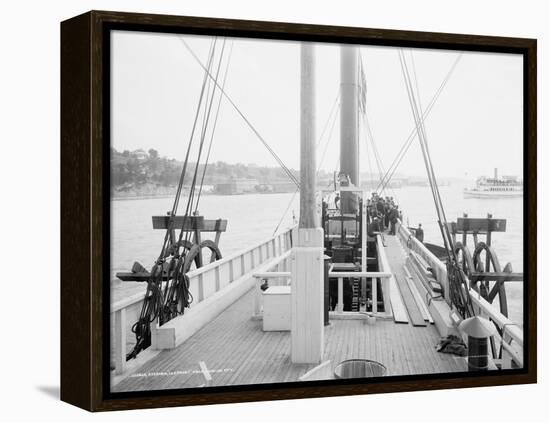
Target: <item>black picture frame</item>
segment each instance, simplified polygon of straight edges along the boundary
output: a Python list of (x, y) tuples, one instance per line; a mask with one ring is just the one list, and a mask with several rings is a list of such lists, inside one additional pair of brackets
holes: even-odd
[[(537, 183), (536, 158), (537, 75), (536, 40), (516, 38), (282, 23), (100, 11), (91, 11), (61, 23), (61, 269), (61, 400), (91, 411), (96, 411), (301, 398), (531, 383), (535, 383), (537, 374), (536, 303), (536, 236)], [(524, 368), (497, 374), (455, 374), (378, 378), (367, 384), (349, 380), (254, 386), (245, 386), (113, 394), (109, 391), (109, 289), (105, 289), (105, 272), (109, 270), (109, 138), (109, 65), (109, 31), (117, 29), (137, 31), (231, 36), (270, 39), (377, 45), (522, 54), (524, 66), (524, 176), (525, 186), (524, 217), (525, 221), (524, 248), (526, 284), (524, 290), (525, 311), (524, 322)]]

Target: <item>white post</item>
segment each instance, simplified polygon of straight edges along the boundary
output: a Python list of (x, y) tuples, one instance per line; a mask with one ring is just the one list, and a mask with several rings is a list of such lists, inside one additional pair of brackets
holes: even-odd
[(324, 290), (323, 251), (322, 245), (323, 239), (323, 230), (319, 228), (300, 228), (296, 245), (293, 249), (291, 267), (291, 292), (292, 314), (291, 339), (292, 352), (291, 357), (293, 363), (319, 363), (323, 360), (324, 332), (323, 298)]
[(378, 312), (377, 295), (377, 278), (371, 278), (371, 282), (372, 286), (371, 290), (372, 296), (372, 310), (373, 314)]
[(339, 276), (338, 281), (338, 293), (337, 312), (339, 313), (343, 313), (344, 308), (343, 301), (343, 278)]
[(126, 311), (124, 307), (114, 313), (115, 347), (115, 374), (122, 374), (124, 371), (126, 360)]
[(301, 141), (300, 148), (301, 155), (300, 170), (300, 220), (292, 252), (291, 271), (291, 309), (292, 313), (291, 338), (291, 359), (293, 363), (320, 363), (323, 358), (324, 336), (324, 317), (323, 312), (324, 296), (323, 230), (319, 226), (315, 201), (316, 170), (315, 149), (315, 107), (314, 89), (315, 85), (314, 62), (314, 48), (312, 43), (303, 42), (301, 46), (301, 85), (300, 108), (301, 118), (300, 137)]

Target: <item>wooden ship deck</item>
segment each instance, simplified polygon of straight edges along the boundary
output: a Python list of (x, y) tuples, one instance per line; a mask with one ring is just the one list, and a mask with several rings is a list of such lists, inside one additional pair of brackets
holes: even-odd
[[(113, 387), (113, 392), (155, 389), (172, 389), (211, 386), (240, 385), (297, 381), (316, 366), (311, 364), (292, 364), (290, 357), (290, 331), (263, 332), (261, 320), (250, 318), (254, 307), (254, 290), (253, 288), (210, 323), (177, 348), (160, 352), (157, 356), (136, 369)], [(416, 327), (409, 323), (396, 323), (392, 320), (379, 320), (372, 325), (363, 320), (334, 319), (325, 329), (325, 360), (330, 360), (331, 374), (336, 364), (348, 359), (366, 359), (378, 361), (387, 367), (387, 376), (456, 372), (468, 370), (465, 358), (437, 352), (435, 347), (439, 340), (439, 335), (435, 326)]]
[[(449, 266), (436, 256), (395, 217), (391, 218), (394, 233), (390, 235), (378, 222), (378, 209), (359, 188), (358, 137), (356, 132), (357, 100), (357, 55), (352, 47), (341, 47), (342, 75), (341, 145), (339, 186), (333, 188), (341, 197), (339, 205), (322, 198), (319, 213), (316, 194), (316, 179), (312, 72), (314, 60), (310, 45), (301, 46), (302, 79), (300, 190), (300, 224), (228, 258), (216, 253), (211, 263), (203, 263), (201, 232), (216, 232), (215, 241), (209, 244), (212, 252), (217, 252), (217, 241), (227, 222), (194, 215), (153, 217), (153, 228), (167, 230), (165, 241), (170, 239), (170, 248), (160, 257), (155, 272), (135, 265), (132, 272), (116, 275), (122, 280), (142, 281), (148, 289), (144, 303), (144, 292), (111, 303), (112, 392), (121, 392), (303, 381), (335, 378), (339, 364), (347, 360), (362, 360), (365, 371), (356, 377), (411, 375), (463, 372), (471, 368), (491, 370), (523, 367), (523, 331), (507, 318), (504, 282), (521, 281), (524, 275), (512, 273), (510, 265), (501, 270), (490, 246), (491, 232), (504, 230), (505, 222), (494, 219), (465, 219), (441, 224)], [(492, 353), (483, 352), (468, 358), (439, 352), (436, 348), (442, 337), (450, 338), (464, 352), (470, 333), (461, 329), (461, 323), (473, 322), (490, 329), (476, 339), (490, 339)], [(162, 298), (162, 308), (145, 307), (176, 284), (194, 300), (178, 310), (179, 300)], [(130, 328), (135, 321), (147, 327), (147, 342), (127, 354), (133, 338)], [(176, 239), (175, 227), (180, 229), (180, 236), (192, 234), (193, 242), (185, 249)], [(466, 246), (466, 236), (473, 235), (475, 246), (473, 260)], [(196, 269), (171, 266), (177, 261), (189, 266), (196, 260)], [(491, 304), (498, 295), (499, 309)], [(462, 243), (455, 242), (457, 233), (462, 235)], [(477, 235), (485, 235), (485, 242), (478, 242)], [(386, 370), (375, 375), (374, 368)]]
[[(261, 318), (255, 318), (257, 288), (253, 287), (211, 321), (176, 348), (158, 351), (147, 361), (140, 365), (132, 367), (130, 372), (113, 378), (113, 392), (158, 389), (166, 389), (287, 382), (298, 381), (318, 365), (291, 363), (290, 331), (263, 331)], [(398, 299), (393, 302), (394, 311), (411, 317), (409, 322), (397, 321), (393, 318), (378, 318), (374, 324), (369, 324), (366, 319), (350, 313), (348, 318), (332, 313), (329, 325), (324, 328), (325, 341), (324, 358), (328, 367), (320, 378), (331, 377), (337, 364), (347, 359), (369, 359), (383, 364), (387, 368), (386, 376), (443, 373), (467, 371), (466, 358), (435, 351), (440, 335), (435, 325), (427, 321), (422, 325), (415, 325), (413, 318), (421, 312), (414, 302), (402, 301)], [(385, 236), (385, 247), (392, 268), (403, 269), (407, 262), (407, 256), (396, 236)], [(404, 293), (403, 288), (399, 283), (398, 288), (400, 298), (404, 299), (411, 293)]]

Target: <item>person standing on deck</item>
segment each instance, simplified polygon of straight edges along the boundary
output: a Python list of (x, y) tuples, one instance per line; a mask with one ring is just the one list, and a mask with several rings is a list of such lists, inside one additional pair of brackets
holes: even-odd
[(397, 208), (392, 208), (389, 213), (389, 218), (391, 225), (390, 235), (396, 235), (396, 225), (398, 218), (398, 212)]
[(391, 212), (393, 208), (392, 208), (387, 200), (386, 201), (384, 209), (384, 224), (386, 228), (389, 228), (390, 227), (391, 217)]
[(424, 232), (422, 228), (422, 224), (419, 223), (418, 226), (415, 231), (415, 235), (416, 239), (422, 243), (423, 243), (424, 237)]
[(381, 217), (382, 230), (385, 229), (384, 226), (384, 217), (385, 207), (382, 199), (380, 198), (379, 197), (376, 207), (378, 214), (378, 216)]

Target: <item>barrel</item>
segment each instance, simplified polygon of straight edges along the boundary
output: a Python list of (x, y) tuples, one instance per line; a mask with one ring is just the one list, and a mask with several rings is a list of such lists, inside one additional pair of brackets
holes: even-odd
[(334, 371), (334, 375), (336, 379), (361, 378), (379, 377), (384, 376), (387, 370), (385, 366), (378, 362), (372, 360), (362, 359), (350, 359), (342, 362), (337, 365)]
[(471, 371), (484, 371), (488, 370), (488, 338), (476, 338), (469, 336), (468, 339), (468, 369)]

